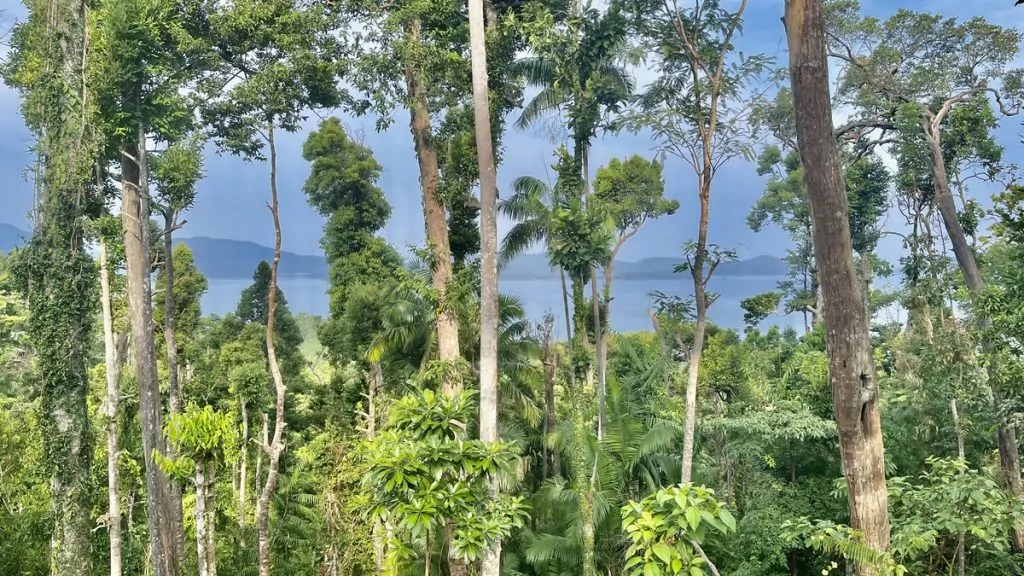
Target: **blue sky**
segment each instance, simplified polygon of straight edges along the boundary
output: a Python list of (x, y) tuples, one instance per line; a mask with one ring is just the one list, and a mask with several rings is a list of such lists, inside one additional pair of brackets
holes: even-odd
[[(206, 178), (198, 185), (198, 199), (180, 236), (206, 236), (246, 240), (271, 246), (273, 239), (272, 221), (264, 203), (269, 199), (268, 168), (265, 164), (248, 164), (236, 158), (211, 155), (206, 160)], [(383, 235), (399, 248), (424, 242), (417, 167), (404, 111), (399, 111), (389, 132), (375, 133), (373, 119), (341, 116), (350, 131), (363, 137), (385, 169), (380, 182), (393, 207), (393, 216)], [(712, 241), (738, 250), (742, 258), (763, 254), (783, 255), (788, 245), (785, 235), (774, 229), (755, 234), (746, 227), (746, 214), (763, 191), (764, 182), (749, 163), (736, 159), (717, 175), (712, 194), (710, 234)], [(301, 189), (309, 168), (301, 156), (301, 147), (308, 131), (279, 137), (279, 181), (284, 250), (300, 253), (318, 253), (322, 222), (308, 205)], [(690, 167), (669, 156), (665, 171), (667, 194), (681, 202), (678, 214), (648, 224), (622, 251), (621, 257), (631, 261), (642, 257), (678, 255), (680, 245), (694, 235), (697, 218), (695, 178)], [(3, 177), (1, 221), (28, 229), (27, 214), (31, 204), (31, 187), (22, 176), (32, 157), (26, 152), (31, 139), (18, 114), (17, 94), (0, 85), (0, 173)], [(902, 7), (964, 18), (979, 15), (1006, 26), (1024, 25), (1024, 7), (1014, 11), (1011, 0), (990, 0), (974, 3), (957, 0), (862, 0), (865, 13), (883, 18)], [(781, 21), (784, 0), (749, 0), (744, 36), (737, 43), (745, 54), (760, 52), (776, 57), (778, 64), (785, 64), (786, 53)], [(510, 131), (505, 138), (505, 162), (498, 170), (499, 185), (504, 190), (515, 177), (528, 174), (545, 178), (554, 146), (545, 134)], [(637, 153), (651, 157), (654, 143), (642, 134), (605, 137), (595, 143), (591, 166), (602, 166), (611, 158)], [(998, 135), (1010, 161), (1022, 161), (1020, 118), (1005, 119)], [(23, 17), (24, 9), (17, 0), (0, 0), (5, 29), (13, 19)], [(881, 246), (882, 256), (897, 259), (901, 247), (891, 236)], [(641, 82), (653, 72), (641, 69), (636, 73)], [(305, 125), (306, 130), (314, 129), (319, 119), (312, 117)], [(899, 214), (889, 217), (889, 224), (898, 228)], [(508, 222), (500, 222), (500, 229), (507, 230)], [(726, 4), (738, 4), (738, 0), (726, 0)], [(987, 197), (989, 190), (976, 192)]]

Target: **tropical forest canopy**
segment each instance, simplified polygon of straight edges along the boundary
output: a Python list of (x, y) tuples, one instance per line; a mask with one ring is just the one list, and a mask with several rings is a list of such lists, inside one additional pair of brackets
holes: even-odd
[[(1020, 31), (980, 17), (967, 20), (902, 8), (881, 19), (866, 15), (855, 0), (786, 0), (778, 35), (789, 47), (782, 59), (743, 49), (748, 1), (558, 0), (25, 0), (28, 15), (11, 28), (1, 77), (20, 97), (20, 111), (33, 136), (34, 226), (28, 244), (0, 257), (0, 575), (358, 575), (609, 576), (831, 574), (1000, 576), (1024, 571), (1024, 503), (1018, 426), (1024, 419), (1024, 183), (996, 133), (1024, 104)], [(258, 265), (233, 314), (205, 315), (199, 302), (209, 286), (188, 247), (177, 242), (210, 154), (235, 155), (264, 170), (266, 187), (236, 201), (265, 204), (274, 221), (275, 257)], [(711, 279), (738, 247), (709, 242), (721, 172), (754, 162), (765, 186), (746, 223), (788, 234), (787, 277), (772, 291), (743, 300), (744, 332), (717, 327)], [(306, 201), (325, 221), (321, 244), (330, 269), (327, 317), (293, 314), (278, 283), (282, 236), (277, 172), (281, 134), (298, 132), (309, 118), (321, 119), (304, 143)], [(652, 292), (648, 332), (618, 334), (609, 328), (617, 254), (649, 221), (685, 216), (699, 223), (672, 272), (692, 298)], [(409, 259), (381, 235), (392, 211), (375, 154), (340, 118), (375, 117), (378, 129), (409, 129), (419, 177), (425, 241)], [(538, 249), (560, 276), (563, 303), (538, 322), (496, 280), (500, 265)], [(496, 183), (511, 130), (547, 129), (558, 142), (547, 180), (520, 174), (499, 194)], [(648, 139), (653, 152), (591, 163), (603, 134), (626, 132)], [(898, 259), (879, 256), (878, 243), (888, 235), (902, 242)], [(800, 329), (760, 326), (776, 314), (796, 314)], [(687, 182), (665, 183), (668, 163), (686, 168)], [(514, 223), (502, 238), (496, 232), (499, 213)], [(646, 85), (634, 80), (637, 65), (654, 73)]]

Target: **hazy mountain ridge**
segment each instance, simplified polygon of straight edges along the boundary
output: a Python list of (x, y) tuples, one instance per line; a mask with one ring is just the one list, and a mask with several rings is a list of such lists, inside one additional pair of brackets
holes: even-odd
[[(209, 279), (239, 279), (250, 278), (261, 260), (272, 261), (274, 249), (253, 242), (205, 237), (184, 237), (175, 239), (174, 243), (187, 245), (192, 249), (197, 266)], [(674, 268), (684, 261), (678, 257), (652, 257), (634, 261), (616, 261), (614, 276), (625, 279), (650, 279), (672, 277)], [(758, 256), (751, 259), (722, 263), (714, 273), (718, 276), (783, 276), (787, 270), (785, 261), (772, 256)], [(546, 255), (541, 253), (531, 253), (522, 255), (503, 267), (500, 276), (508, 280), (540, 280), (556, 278), (558, 273), (549, 266)], [(323, 255), (306, 255), (282, 251), (279, 273), (283, 276), (329, 279), (329, 267)], [(0, 251), (5, 253), (24, 244), (30, 233), (8, 224), (0, 223)]]
[[(633, 279), (664, 278), (673, 276), (675, 267), (685, 262), (681, 257), (648, 257), (635, 262), (619, 260), (615, 263), (614, 270), (616, 278)], [(715, 271), (715, 276), (781, 276), (786, 274), (787, 268), (786, 262), (777, 257), (762, 255), (750, 259), (722, 263)], [(504, 266), (501, 271), (501, 278), (513, 280), (545, 279), (557, 277), (557, 271), (549, 266), (546, 255), (537, 253), (522, 255)]]

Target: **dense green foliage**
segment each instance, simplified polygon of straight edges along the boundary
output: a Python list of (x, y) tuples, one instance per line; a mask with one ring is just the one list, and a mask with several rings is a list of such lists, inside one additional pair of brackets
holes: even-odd
[[(871, 549), (851, 519), (834, 415), (825, 318), (791, 92), (767, 56), (741, 52), (740, 21), (717, 0), (698, 0), (692, 8), (614, 0), (606, 7), (542, 0), (486, 2), (487, 60), (496, 164), (508, 153), (501, 142), (512, 114), (517, 129), (545, 126), (557, 142), (550, 180), (517, 173), (499, 208), (512, 223), (498, 253), (502, 263), (535, 248), (562, 274), (564, 307), (537, 321), (513, 295), (498, 296), (499, 442), (479, 441), (477, 380), (482, 362), (478, 173), (465, 5), (454, 1), (146, 0), (28, 1), (29, 18), (14, 28), (2, 76), (17, 91), (41, 161), (33, 175), (40, 200), (29, 244), (0, 259), (0, 575), (101, 575), (118, 547), (124, 575), (152, 570), (148, 512), (156, 505), (142, 441), (138, 377), (127, 361), (127, 266), (114, 179), (137, 189), (165, 226), (150, 222), (154, 338), (167, 454), (155, 459), (183, 490), (184, 547), (175, 574), (256, 574), (261, 512), (268, 512), (269, 572), (277, 576), (460, 575), (477, 570), (486, 550), (501, 541), (502, 576), (758, 576), (853, 573), (1000, 576), (1024, 570), (1024, 551), (1010, 545), (1024, 523), (1024, 504), (996, 438), (1024, 424), (1024, 188), (995, 129), (1021, 105), (1020, 32), (986, 22), (900, 10), (886, 20), (864, 17), (854, 0), (826, 2), (836, 102), (852, 112), (834, 131), (841, 151), (852, 251), (870, 329), (881, 407), (891, 548)], [(709, 149), (712, 172), (734, 158), (753, 161), (765, 186), (746, 219), (755, 232), (774, 225), (787, 235), (789, 273), (776, 290), (744, 299), (744, 332), (709, 324), (698, 337), (695, 302), (677, 294), (651, 293), (652, 332), (618, 334), (609, 327), (615, 255), (648, 221), (700, 212), (664, 179), (665, 162), (683, 161), (699, 172)], [(328, 316), (293, 315), (268, 261), (259, 263), (232, 314), (204, 315), (200, 302), (210, 285), (185, 245), (166, 253), (179, 216), (194, 206), (208, 140), (219, 150), (269, 164), (277, 214), (277, 132), (306, 130), (306, 202), (325, 220), (321, 244), (330, 272)], [(409, 191), (382, 189), (384, 167), (338, 116), (305, 124), (314, 109), (375, 115), (381, 130), (412, 110), (421, 179), (433, 181), (451, 252), (451, 278), (437, 285), (435, 250), (416, 246), (408, 257), (383, 236), (393, 208)], [(946, 244), (951, 234), (937, 201), (944, 179), (955, 193), (955, 214), (986, 283), (970, 293)], [(603, 131), (649, 131), (662, 157), (627, 156), (591, 166)], [(734, 246), (686, 241), (678, 269), (706, 282), (720, 262), (735, 258)], [(692, 481), (682, 483), (687, 376), (699, 356)], [(104, 319), (89, 244), (102, 241), (108, 258), (111, 317)], [(459, 357), (441, 359), (439, 324), (454, 318)], [(630, 72), (642, 51), (659, 77), (639, 90)], [(884, 259), (878, 248), (888, 233), (904, 239), (897, 262)], [(803, 314), (802, 331), (768, 324), (774, 315)], [(169, 409), (171, 370), (177, 368), (182, 411)], [(94, 328), (109, 320), (115, 349)], [(722, 100), (713, 117), (705, 112), (710, 93)], [(112, 521), (123, 529), (119, 543), (108, 541)], [(285, 387), (275, 382), (269, 338)], [(284, 428), (274, 427), (282, 389)], [(135, 179), (118, 167), (145, 167)], [(706, 63), (721, 54), (719, 75)], [(114, 520), (108, 493), (122, 509)], [(163, 331), (173, 302), (173, 330)]]

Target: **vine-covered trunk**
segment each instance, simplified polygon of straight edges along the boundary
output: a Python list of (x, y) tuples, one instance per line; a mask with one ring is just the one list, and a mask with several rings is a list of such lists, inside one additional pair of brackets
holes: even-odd
[(275, 238), (274, 256), (270, 275), (265, 339), (269, 366), (275, 390), (275, 420), (273, 437), (269, 444), (265, 438), (262, 448), (268, 457), (268, 467), (267, 478), (257, 504), (257, 519), (259, 576), (270, 576), (270, 553), (269, 510), (270, 500), (276, 488), (279, 472), (280, 458), (285, 446), (284, 441), (286, 388), (277, 358), (274, 337), (275, 320), (277, 307), (277, 278), (281, 253), (281, 241), (282, 237), (279, 213), (277, 181), (277, 155), (274, 133), (275, 125), (271, 122), (268, 128), (268, 138), (270, 170), (271, 200), (269, 207), (274, 222)]
[(695, 448), (695, 436), (697, 413), (699, 369), (702, 356), (707, 322), (708, 303), (705, 283), (709, 275), (705, 276), (705, 264), (707, 260), (707, 240), (709, 216), (709, 204), (711, 181), (710, 161), (708, 161), (702, 174), (699, 193), (700, 205), (700, 212), (697, 244), (690, 270), (694, 289), (695, 324), (692, 344), (688, 354), (687, 381), (685, 396), (684, 440), (681, 473), (681, 482), (692, 482), (692, 466)]
[[(853, 261), (847, 201), (840, 156), (834, 139), (821, 0), (787, 0), (785, 13), (790, 59), (789, 64), (800, 154), (804, 170), (804, 180), (812, 223), (815, 258), (819, 269), (825, 319), (828, 323), (827, 338), (831, 386), (843, 469), (847, 481), (851, 526), (863, 534), (867, 545), (880, 552), (887, 552), (890, 545), (890, 532), (884, 464), (884, 455), (877, 382), (868, 333), (868, 318), (860, 294), (860, 286)], [(876, 568), (865, 563), (856, 567), (861, 576), (874, 576)]]
[(96, 160), (83, 138), (89, 124), (85, 80), (87, 46), (86, 27), (86, 3), (81, 0), (54, 0), (47, 3), (30, 3), (29, 19), (38, 22), (46, 37), (31, 44), (32, 55), (41, 65), (36, 86), (30, 88), (33, 97), (45, 97), (46, 106), (37, 112), (37, 135), (42, 161), (42, 181), (37, 180), (38, 201), (32, 238), (23, 256), (29, 311), (28, 330), (38, 358), (44, 448), (46, 452), (52, 499), (51, 574), (63, 576), (87, 576), (92, 573), (90, 501), (90, 473), (93, 445), (87, 402), (89, 391), (88, 365), (94, 302), (95, 265), (84, 249), (83, 198), (91, 194), (91, 172)]
[[(410, 126), (419, 167), (419, 175), (426, 234), (432, 258), (432, 285), (438, 296), (440, 303), (436, 315), (436, 327), (439, 360), (451, 362), (460, 358), (458, 319), (454, 310), (444, 302), (448, 286), (453, 276), (447, 218), (445, 208), (437, 194), (439, 175), (437, 153), (432, 139), (429, 110), (420, 62), (408, 62), (405, 67), (405, 77), (411, 117)], [(409, 26), (408, 35), (412, 44), (416, 46), (420, 43), (421, 23), (415, 19)], [(443, 392), (449, 395), (461, 392), (461, 383), (447, 379), (443, 384)]]
[(106, 382), (106, 394), (104, 403), (107, 437), (108, 493), (108, 529), (110, 556), (110, 576), (122, 576), (122, 541), (118, 459), (120, 454), (117, 417), (118, 419), (120, 395), (119, 388), (123, 351), (128, 339), (122, 338), (116, 341), (113, 326), (112, 299), (110, 277), (110, 269), (105, 242), (101, 238), (98, 249), (101, 292), (101, 303), (104, 343)]
[[(473, 94), (474, 124), (480, 187), (481, 265), (480, 320), (480, 431), (480, 440), (496, 444), (499, 440), (498, 421), (498, 341), (499, 319), (498, 292), (497, 184), (491, 129), (484, 15), (484, 0), (468, 0)], [(484, 548), (480, 576), (500, 576), (501, 543), (499, 539)], [(498, 494), (497, 478), (491, 478), (490, 497), (497, 500)]]
[(582, 576), (597, 576), (595, 545), (594, 498), (586, 456), (590, 430), (590, 421), (587, 416), (586, 405), (580, 381), (577, 377), (577, 385), (574, 394), (575, 398), (574, 417), (572, 485), (574, 492), (578, 495), (582, 542)]
[[(934, 125), (925, 124), (924, 128), (929, 147), (935, 201), (952, 246), (958, 265), (963, 275), (968, 289), (974, 294), (979, 294), (984, 288), (984, 281), (977, 260), (960, 222), (955, 203), (949, 184), (941, 146), (941, 134), (936, 120)], [(1001, 414), (1003, 394), (994, 376), (995, 362), (988, 364), (994, 408), (999, 422), (996, 431), (996, 437), (1004, 489), (1019, 498), (1024, 497), (1024, 485), (1021, 478), (1020, 460), (1015, 427), (1004, 420)], [(1011, 534), (1011, 546), (1015, 553), (1024, 553), (1024, 526), (1018, 526)], [(986, 341), (981, 343), (987, 354), (992, 351), (991, 342)], [(983, 317), (982, 324), (988, 324), (989, 320)]]
[[(175, 216), (173, 211), (169, 209), (165, 214), (165, 224), (163, 236), (165, 284), (164, 293), (164, 333), (168, 378), (168, 401), (171, 415), (179, 414), (181, 410), (181, 401), (175, 320), (174, 282), (175, 274), (172, 236), (175, 224)], [(184, 555), (185, 545), (182, 499), (182, 484), (174, 479), (169, 477), (169, 494), (170, 520), (173, 526), (177, 550)], [(168, 456), (172, 458), (177, 455), (172, 444), (167, 445)]]
[(168, 503), (168, 486), (167, 477), (156, 462), (155, 455), (165, 453), (162, 425), (162, 405), (157, 375), (152, 324), (152, 312), (150, 290), (150, 261), (146, 188), (144, 134), (139, 141), (122, 149), (122, 203), (121, 212), (124, 238), (128, 301), (136, 374), (139, 390), (139, 401), (147, 492), (147, 519), (149, 531), (150, 558), (154, 576), (176, 576), (178, 563), (175, 548), (175, 539)]
[(584, 294), (584, 278), (572, 278), (575, 339), (571, 344), (570, 359), (570, 387), (572, 392), (573, 412), (573, 435), (571, 465), (571, 486), (578, 497), (583, 549), (582, 562), (582, 576), (596, 576), (595, 534), (593, 485), (587, 463), (587, 448), (592, 424), (589, 414), (587, 398), (584, 392), (585, 373), (588, 359), (579, 356), (587, 353), (586, 306)]

